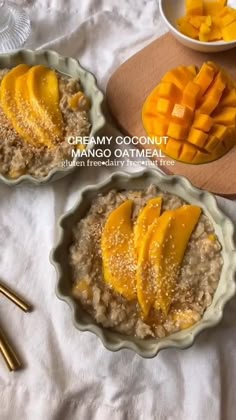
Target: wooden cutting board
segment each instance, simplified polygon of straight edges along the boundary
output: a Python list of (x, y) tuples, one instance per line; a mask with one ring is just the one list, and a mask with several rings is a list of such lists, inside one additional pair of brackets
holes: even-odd
[[(145, 100), (148, 95), (159, 82), (162, 76), (170, 69), (180, 65), (189, 65), (194, 64), (200, 67), (204, 61), (210, 60), (214, 61), (223, 66), (236, 78), (236, 49), (230, 50), (225, 52), (209, 54), (196, 52), (189, 49), (183, 46), (178, 42), (168, 33), (152, 43), (132, 57), (119, 68), (112, 76), (108, 83), (106, 94), (108, 106), (113, 117), (121, 130), (126, 134), (130, 136), (144, 136), (145, 132), (142, 125), (141, 114), (142, 107)], [(168, 166), (162, 165), (161, 169), (167, 173), (182, 175), (186, 176), (191, 182), (197, 186), (218, 194), (230, 197), (236, 196), (236, 145), (230, 152), (220, 159), (214, 162), (202, 165), (191, 165), (180, 163), (175, 161), (174, 166)], [(170, 161), (170, 157), (165, 159)]]

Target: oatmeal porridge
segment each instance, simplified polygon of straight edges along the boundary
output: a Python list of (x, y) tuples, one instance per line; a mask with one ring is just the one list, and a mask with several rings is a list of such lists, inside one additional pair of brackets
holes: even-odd
[(206, 309), (211, 303), (220, 278), (223, 262), (220, 244), (210, 220), (199, 207), (189, 205), (177, 196), (162, 191), (152, 185), (142, 191), (111, 191), (105, 195), (99, 195), (94, 201), (86, 216), (74, 227), (72, 243), (69, 250), (70, 264), (73, 276), (73, 295), (100, 325), (121, 333), (141, 338), (156, 337), (162, 338), (170, 334), (189, 327), (201, 319)]
[(26, 173), (35, 177), (46, 176), (52, 168), (61, 167), (63, 160), (72, 160), (72, 147), (67, 140), (69, 136), (88, 136), (91, 127), (88, 114), (90, 106), (89, 100), (81, 90), (80, 80), (61, 74), (43, 66), (37, 66), (29, 67), (25, 65), (20, 65), (10, 70), (6, 69), (0, 70), (0, 137), (1, 141), (0, 148), (0, 173), (11, 178), (17, 178)]

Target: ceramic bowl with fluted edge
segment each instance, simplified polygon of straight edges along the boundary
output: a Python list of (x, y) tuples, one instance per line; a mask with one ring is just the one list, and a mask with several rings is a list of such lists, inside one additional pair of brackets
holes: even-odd
[[(124, 172), (117, 172), (99, 184), (88, 186), (80, 191), (77, 204), (68, 212), (61, 217), (58, 223), (58, 242), (55, 248), (51, 251), (50, 260), (57, 272), (57, 280), (56, 293), (58, 298), (66, 302), (71, 307), (74, 326), (81, 331), (89, 331), (96, 334), (102, 341), (103, 345), (109, 350), (114, 352), (123, 349), (131, 349), (144, 358), (152, 358), (162, 349), (174, 347), (183, 349), (192, 345), (196, 337), (200, 332), (216, 325), (221, 321), (225, 304), (234, 296), (236, 289), (235, 281), (236, 265), (236, 250), (234, 242), (234, 226), (231, 220), (219, 209), (216, 200), (212, 194), (194, 187), (185, 177), (164, 175), (155, 170), (144, 170), (144, 171), (132, 174)], [(162, 191), (177, 195), (187, 202), (200, 206), (212, 222), (216, 233), (221, 243), (224, 262), (220, 280), (212, 302), (205, 312), (203, 318), (189, 329), (183, 330), (161, 339), (157, 338), (143, 339), (124, 335), (98, 325), (95, 321), (72, 296), (72, 275), (68, 260), (69, 248), (72, 242), (72, 229), (87, 213), (94, 199), (99, 194), (107, 194), (111, 189), (124, 190), (142, 190), (151, 184), (155, 184)]]
[[(89, 118), (91, 125), (90, 138), (98, 136), (103, 130), (106, 123), (102, 108), (104, 99), (104, 95), (98, 88), (95, 76), (93, 74), (82, 67), (77, 59), (69, 57), (62, 56), (55, 51), (49, 50), (36, 51), (25, 49), (6, 54), (0, 54), (0, 69), (7, 68), (12, 68), (20, 64), (27, 64), (31, 66), (41, 64), (51, 68), (71, 77), (80, 79), (82, 88), (85, 93), (91, 100), (91, 108), (89, 112)], [(31, 183), (37, 185), (45, 184), (59, 179), (69, 174), (76, 169), (76, 165), (71, 167), (56, 167), (49, 171), (47, 175), (43, 177), (35, 177), (29, 174), (25, 174), (15, 179), (10, 178), (0, 174), (0, 181), (10, 186), (14, 186), (23, 183)], [(90, 142), (86, 147), (91, 150), (94, 146), (94, 142)], [(76, 161), (76, 156), (73, 161)]]
[[(224, 51), (234, 48), (236, 48), (236, 40), (228, 42), (221, 40), (222, 41), (206, 42), (202, 42), (198, 40), (189, 37), (180, 32), (177, 23), (178, 19), (186, 14), (185, 0), (158, 0), (161, 15), (165, 23), (172, 34), (181, 44), (194, 50), (206, 53), (212, 53)], [(236, 0), (228, 0), (228, 6), (236, 9)]]

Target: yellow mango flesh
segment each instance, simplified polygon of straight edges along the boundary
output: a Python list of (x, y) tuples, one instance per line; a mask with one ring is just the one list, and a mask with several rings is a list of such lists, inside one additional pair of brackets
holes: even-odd
[(227, 0), (203, 0), (203, 12), (207, 15), (216, 15), (220, 12), (222, 11), (227, 2)]
[(31, 68), (25, 65), (19, 65), (7, 73), (2, 80), (0, 90), (0, 96), (1, 106), (16, 132), (26, 141), (36, 147), (45, 146), (50, 147), (54, 146), (53, 141), (61, 139), (63, 131), (63, 121), (61, 112), (59, 106), (59, 93), (58, 80), (54, 71), (42, 66), (35, 66)]
[(147, 231), (149, 226), (155, 221), (157, 220), (160, 215), (161, 211), (162, 199), (161, 197), (157, 197), (149, 200), (145, 207), (141, 210), (139, 214), (136, 222), (134, 226), (134, 246), (137, 253), (138, 255), (142, 245), (143, 239)]
[(203, 0), (185, 0), (186, 10), (187, 14), (190, 15), (199, 15), (203, 14)]
[(236, 9), (227, 6), (227, 0), (185, 0), (186, 8), (186, 15), (178, 19), (177, 22), (180, 32), (193, 39), (196, 39), (202, 42), (213, 42), (223, 40), (227, 42), (236, 40)]
[(50, 147), (51, 146), (51, 142), (47, 132), (40, 127), (40, 120), (37, 115), (32, 108), (29, 101), (29, 93), (27, 87), (27, 82), (28, 72), (23, 75), (17, 78), (15, 86), (15, 99), (17, 108), (17, 112), (16, 116), (20, 117), (19, 124), (25, 125), (26, 129), (24, 134), (24, 138), (30, 143), (34, 145), (34, 146), (46, 144)]
[(152, 224), (148, 230), (143, 242), (139, 255), (137, 273), (137, 295), (140, 306), (145, 317), (147, 317), (152, 306), (161, 311), (167, 316), (174, 295), (176, 282), (185, 252), (192, 233), (199, 219), (202, 210), (196, 206), (187, 205), (177, 209), (164, 212), (157, 221)]
[(104, 278), (105, 282), (111, 286), (116, 291), (129, 300), (136, 298), (136, 268), (137, 264), (134, 246), (134, 241), (133, 226), (131, 218), (133, 203), (131, 200), (127, 200), (113, 211), (109, 214), (102, 233), (101, 247), (102, 251), (103, 269)]
[(198, 313), (190, 309), (186, 309), (184, 310), (178, 310), (173, 313), (172, 319), (174, 320), (176, 324), (181, 330), (189, 328), (197, 322), (197, 321), (200, 317)]
[[(167, 144), (163, 143), (158, 146), (165, 154), (176, 160), (187, 163), (198, 164), (210, 162), (220, 158), (230, 150), (236, 143), (236, 83), (226, 71), (212, 62), (207, 62), (202, 65), (201, 69), (194, 74), (188, 67), (183, 68), (183, 66), (167, 73), (162, 79), (159, 85), (153, 90), (144, 103), (142, 111), (142, 119), (145, 132), (151, 137), (168, 137)], [(215, 129), (219, 125), (225, 126), (224, 135), (217, 132), (217, 137), (213, 140)], [(168, 79), (168, 89), (165, 85)]]
[[(163, 238), (166, 238), (170, 232), (171, 228), (171, 221), (173, 217), (172, 212), (164, 212), (149, 228), (145, 236), (139, 253), (137, 269), (137, 295), (140, 306), (145, 317), (148, 316), (150, 310), (155, 300), (157, 284), (157, 274), (155, 269), (153, 269), (153, 263), (150, 257), (150, 248), (156, 244), (155, 235), (159, 235), (159, 242), (163, 243)], [(162, 248), (160, 244), (156, 250), (156, 265), (160, 264), (160, 253), (159, 248)]]
[(229, 25), (223, 28), (222, 31), (224, 41), (232, 41), (236, 40), (236, 20)]
[(1, 83), (0, 94), (1, 105), (4, 112), (8, 118), (11, 122), (14, 128), (22, 137), (27, 139), (31, 144), (34, 144), (34, 140), (31, 136), (31, 133), (28, 133), (25, 127), (24, 121), (20, 114), (18, 110), (17, 104), (15, 100), (15, 96), (16, 82), (17, 78), (22, 76), (28, 72), (29, 66), (23, 64), (16, 67), (4, 76)]
[(29, 71), (27, 82), (27, 86), (29, 91), (30, 101), (32, 108), (40, 115), (44, 122), (45, 126), (49, 131), (52, 136), (56, 136), (60, 137), (62, 134), (63, 123), (62, 116), (59, 106), (59, 95), (58, 80), (55, 71), (41, 65), (32, 67)]

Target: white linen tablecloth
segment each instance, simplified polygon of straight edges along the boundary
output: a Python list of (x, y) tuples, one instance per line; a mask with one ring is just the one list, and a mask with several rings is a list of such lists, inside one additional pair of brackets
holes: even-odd
[[(144, 360), (130, 351), (125, 350), (114, 354), (105, 350), (97, 337), (92, 334), (79, 332), (72, 325), (72, 315), (67, 305), (57, 299), (54, 293), (56, 274), (49, 262), (49, 253), (56, 240), (56, 224), (58, 217), (75, 203), (79, 190), (83, 185), (95, 183), (110, 173), (112, 169), (81, 168), (73, 175), (51, 185), (38, 188), (31, 186), (21, 186), (13, 189), (0, 184), (0, 278), (23, 294), (33, 303), (35, 310), (30, 314), (24, 314), (16, 307), (0, 296), (0, 322), (14, 343), (26, 365), (24, 370), (10, 374), (0, 360), (0, 420), (182, 420), (234, 420), (236, 408), (236, 353), (235, 349), (236, 329), (236, 302), (234, 298), (227, 306), (223, 320), (219, 326), (200, 335), (193, 347), (185, 351), (171, 350), (162, 351), (154, 360)], [(83, 65), (95, 73), (103, 89), (110, 75), (123, 61), (164, 32), (155, 0), (43, 0), (29, 1), (24, 2), (32, 19), (33, 31), (27, 46), (33, 48), (52, 48), (65, 55), (78, 57)], [(220, 198), (220, 206), (236, 221), (236, 204)]]

